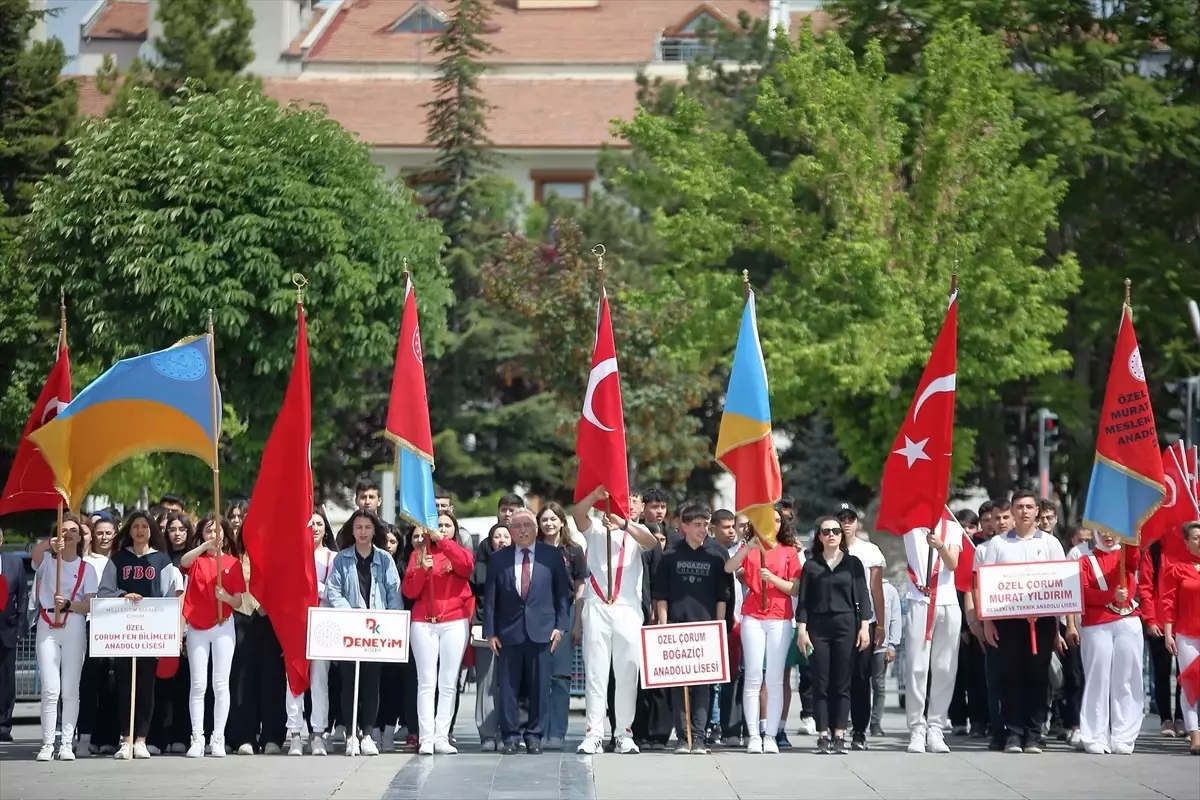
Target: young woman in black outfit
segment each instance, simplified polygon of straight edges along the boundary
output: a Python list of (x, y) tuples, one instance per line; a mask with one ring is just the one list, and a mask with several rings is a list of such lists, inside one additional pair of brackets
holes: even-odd
[(800, 591), (796, 614), (798, 626), (797, 643), (802, 652), (809, 653), (813, 685), (815, 721), (819, 735), (817, 754), (846, 754), (844, 734), (849, 720), (851, 664), (855, 649), (862, 650), (869, 646), (868, 621), (871, 599), (860, 560), (849, 554), (840, 524), (835, 517), (827, 516), (817, 520), (810, 557), (802, 569)]

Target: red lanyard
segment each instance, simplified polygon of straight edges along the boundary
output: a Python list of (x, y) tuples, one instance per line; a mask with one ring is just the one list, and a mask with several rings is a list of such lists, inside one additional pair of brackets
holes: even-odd
[(606, 599), (602, 590), (593, 573), (589, 570), (589, 580), (591, 585), (597, 596), (607, 604), (613, 604), (619, 596), (625, 563), (625, 555), (628, 538), (628, 533), (623, 531), (621, 545), (618, 556), (618, 563), (613, 588), (613, 596)]
[[(937, 592), (942, 561), (940, 554), (935, 554), (932, 571), (926, 583), (923, 587), (910, 563), (906, 568), (911, 581), (918, 591), (925, 595), (928, 599), (928, 604), (925, 637), (925, 642), (930, 642), (932, 638), (932, 632), (936, 611)], [(946, 521), (942, 520), (942, 534), (944, 539), (946, 528)]]
[[(74, 587), (68, 600), (72, 603), (77, 595), (82, 584), (87, 564), (80, 559), (80, 567), (77, 573)], [(44, 608), (40, 608), (40, 615), (49, 627), (56, 629), (65, 627), (70, 611), (64, 611), (60, 623), (55, 624)], [(39, 595), (40, 593), (40, 582), (39, 584)]]

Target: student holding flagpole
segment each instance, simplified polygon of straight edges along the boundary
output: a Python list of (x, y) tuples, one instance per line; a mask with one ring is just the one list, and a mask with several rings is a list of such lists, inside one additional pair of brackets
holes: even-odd
[(1185, 727), (1189, 740), (1191, 756), (1200, 756), (1200, 521), (1190, 521), (1181, 528), (1187, 555), (1169, 562), (1163, 573), (1160, 583), (1163, 616), (1161, 620), (1166, 647), (1169, 653), (1178, 657), (1180, 672), (1179, 682), (1183, 693), (1183, 714)]

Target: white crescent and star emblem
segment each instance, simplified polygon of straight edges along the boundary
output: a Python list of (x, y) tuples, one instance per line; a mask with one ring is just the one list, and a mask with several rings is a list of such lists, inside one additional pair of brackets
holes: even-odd
[(40, 425), (44, 425), (49, 421), (58, 415), (58, 413), (65, 409), (68, 405), (56, 397), (53, 397), (47, 404), (43, 412)]
[(617, 373), (618, 369), (616, 358), (609, 358), (594, 366), (590, 373), (585, 395), (582, 415), (586, 420), (605, 432), (611, 432), (615, 429), (606, 426), (596, 417), (593, 405), (594, 395), (602, 381), (608, 377)]
[(915, 422), (921, 408), (927, 400), (937, 393), (953, 393), (956, 388), (956, 374), (953, 373), (948, 375), (937, 378), (930, 382), (922, 392), (913, 408), (913, 421)]
[(1171, 500), (1168, 502), (1164, 502), (1162, 508), (1166, 509), (1174, 507), (1177, 501), (1177, 487), (1173, 478), (1169, 475), (1165, 475), (1165, 486), (1168, 490), (1167, 495)]
[(412, 341), (412, 349), (417, 361), (423, 364), (423, 358), (420, 335), (419, 330), (414, 330)]
[(917, 442), (913, 442), (908, 436), (904, 436), (905, 446), (892, 452), (906, 457), (907, 465), (910, 469), (917, 460), (933, 460), (925, 453), (924, 449), (930, 439), (928, 437)]
[(1144, 367), (1140, 355), (1140, 348), (1134, 348), (1128, 360), (1128, 369), (1130, 374), (1136, 381), (1144, 383), (1145, 381)]

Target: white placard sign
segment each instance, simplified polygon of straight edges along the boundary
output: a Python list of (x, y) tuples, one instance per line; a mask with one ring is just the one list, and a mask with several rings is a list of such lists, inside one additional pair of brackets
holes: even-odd
[(388, 662), (407, 662), (409, 658), (409, 631), (411, 615), (410, 611), (314, 607), (309, 609), (306, 654), (308, 660)]
[(730, 673), (727, 630), (725, 620), (648, 626), (641, 628), (642, 650), (641, 676), (643, 688), (649, 689), (693, 685), (720, 684), (728, 682)]
[(121, 598), (96, 598), (92, 601), (91, 612), (89, 652), (90, 657), (177, 657), (181, 654), (182, 632), (181, 606), (183, 601), (180, 597), (157, 598), (145, 597), (138, 601)]
[(985, 619), (1020, 618), (1082, 614), (1083, 604), (1079, 562), (1073, 560), (980, 566), (978, 571), (979, 603), (979, 617)]

